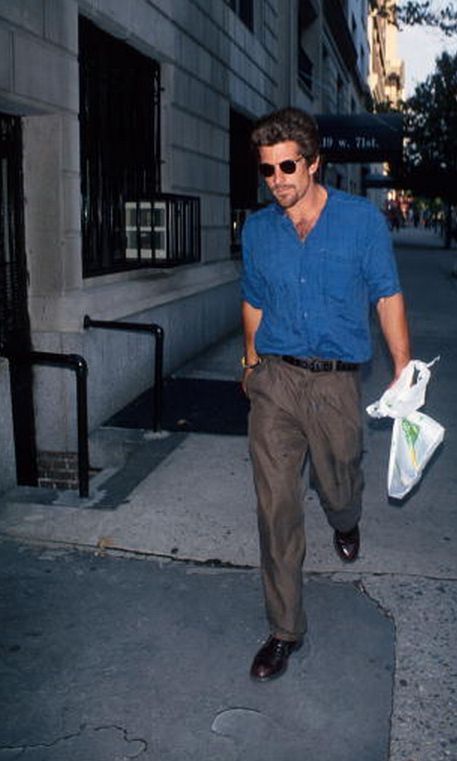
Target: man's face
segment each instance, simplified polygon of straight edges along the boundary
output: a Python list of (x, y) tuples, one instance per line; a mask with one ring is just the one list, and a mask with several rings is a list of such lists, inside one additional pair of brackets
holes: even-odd
[[(298, 144), (294, 141), (285, 141), (272, 146), (260, 146), (259, 151), (259, 165), (266, 164), (274, 166), (274, 173), (264, 178), (268, 187), (279, 204), (285, 209), (291, 209), (305, 197), (313, 181), (313, 175), (318, 167), (318, 159), (312, 164), (308, 166), (300, 151)], [(287, 173), (280, 165), (284, 161), (296, 163), (290, 165), (295, 167), (294, 173)]]

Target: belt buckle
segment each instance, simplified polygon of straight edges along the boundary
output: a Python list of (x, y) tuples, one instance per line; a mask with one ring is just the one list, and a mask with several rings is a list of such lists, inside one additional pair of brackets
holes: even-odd
[(334, 360), (316, 359), (311, 361), (312, 366), (311, 368), (312, 372), (329, 372), (333, 371), (337, 369), (337, 362)]

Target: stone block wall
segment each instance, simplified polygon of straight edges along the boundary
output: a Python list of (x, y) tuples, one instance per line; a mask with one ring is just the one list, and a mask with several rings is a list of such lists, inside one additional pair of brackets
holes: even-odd
[[(23, 115), (25, 222), (27, 259), (30, 278), (29, 305), (34, 349), (80, 353), (89, 363), (89, 413), (91, 430), (146, 388), (153, 373), (152, 351), (144, 336), (83, 331), (84, 315), (107, 320), (150, 320), (165, 326), (165, 369), (167, 373), (239, 325), (239, 264), (230, 257), (230, 108), (254, 119), (278, 104), (279, 39), (277, 34), (280, 0), (254, 0), (255, 25), (252, 33), (224, 0), (15, 0), (4, 0), (0, 5), (0, 109)], [(158, 62), (161, 69), (161, 121), (162, 191), (199, 196), (201, 204), (202, 262), (165, 271), (152, 269), (83, 279), (81, 262), (78, 37), (78, 18), (81, 13), (104, 30)], [(39, 451), (70, 452), (75, 450), (75, 394), (72, 373), (40, 366), (35, 372), (36, 425)]]

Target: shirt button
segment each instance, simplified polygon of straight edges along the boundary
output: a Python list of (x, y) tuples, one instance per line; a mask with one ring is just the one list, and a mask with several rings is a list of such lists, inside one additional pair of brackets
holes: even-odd
[(300, 277), (300, 282), (303, 283), (307, 282), (306, 281), (306, 278), (302, 277), (301, 279)]
[(303, 315), (304, 318), (306, 319), (308, 316), (308, 312), (304, 312)]

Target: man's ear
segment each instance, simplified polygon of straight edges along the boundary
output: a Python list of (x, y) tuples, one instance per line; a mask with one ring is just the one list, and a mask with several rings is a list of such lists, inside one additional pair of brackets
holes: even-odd
[(316, 156), (318, 157), (310, 164), (309, 165), (308, 170), (311, 175), (315, 174), (317, 171), (319, 167), (320, 163), (320, 156)]

